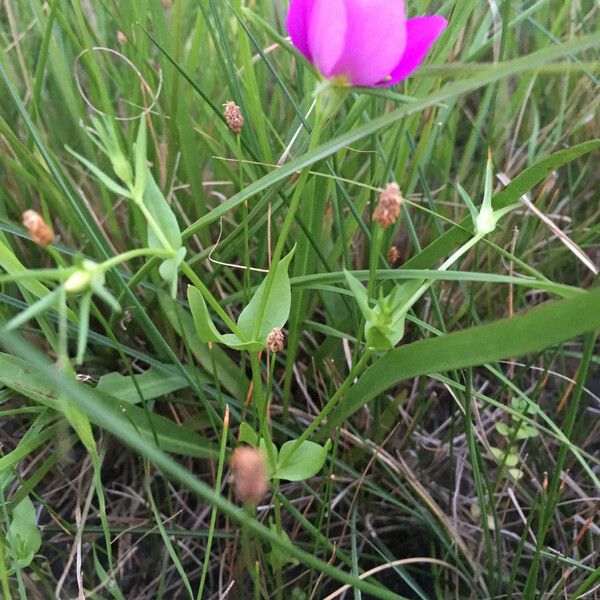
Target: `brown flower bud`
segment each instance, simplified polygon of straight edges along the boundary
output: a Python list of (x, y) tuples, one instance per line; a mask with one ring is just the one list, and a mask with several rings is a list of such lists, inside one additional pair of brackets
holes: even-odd
[(54, 235), (51, 229), (40, 214), (33, 210), (26, 210), (22, 216), (22, 222), (32, 240), (38, 245), (45, 246), (51, 243), (54, 239)]
[(230, 130), (237, 135), (241, 133), (244, 123), (244, 118), (239, 107), (233, 101), (229, 101), (223, 106), (225, 107), (224, 114), (227, 124)]
[(245, 503), (249, 503), (256, 504), (261, 500), (268, 490), (266, 470), (264, 457), (260, 450), (247, 446), (240, 446), (234, 450), (231, 458), (231, 462), (234, 490), (238, 499)]
[(285, 337), (280, 328), (275, 328), (268, 334), (266, 342), (267, 347), (270, 352), (278, 352), (282, 350), (285, 346)]
[(388, 256), (388, 261), (391, 265), (395, 265), (399, 259), (400, 257), (400, 253), (397, 247), (398, 246), (393, 245), (389, 248), (387, 258)]
[(170, 9), (173, 3), (173, 0), (162, 0), (162, 4), (164, 9)]
[(118, 31), (117, 34), (117, 40), (118, 42), (121, 46), (125, 45), (128, 41), (126, 36), (122, 31)]
[(385, 228), (395, 223), (399, 216), (402, 197), (400, 193), (399, 186), (395, 183), (390, 183), (381, 193), (377, 206), (373, 214), (373, 220)]

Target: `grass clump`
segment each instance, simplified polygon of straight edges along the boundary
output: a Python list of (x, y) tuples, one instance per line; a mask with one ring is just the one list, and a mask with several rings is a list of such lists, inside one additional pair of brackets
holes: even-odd
[(0, 593), (6, 598), (420, 598), (592, 598), (598, 590), (599, 355), (598, 224), (598, 6), (593, 3), (501, 2), (495, 8), (479, 0), (408, 3), (409, 16), (435, 10), (450, 23), (422, 68), (395, 88), (339, 88), (323, 82), (285, 37), (286, 2), (16, 0), (2, 4), (0, 79), (0, 548)]

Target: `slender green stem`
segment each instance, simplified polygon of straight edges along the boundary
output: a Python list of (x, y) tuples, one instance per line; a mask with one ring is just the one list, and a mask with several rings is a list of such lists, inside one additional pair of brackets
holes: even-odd
[(307, 440), (308, 438), (327, 417), (331, 412), (338, 402), (348, 390), (352, 384), (354, 380), (360, 373), (372, 355), (373, 349), (367, 348), (357, 363), (352, 368), (350, 372), (342, 384), (323, 408), (319, 414), (295, 442), (293, 447), (286, 460), (281, 463), (280, 467), (283, 468), (295, 453), (303, 442)]
[(271, 436), (267, 420), (267, 406), (263, 390), (260, 361), (258, 352), (250, 352), (250, 358), (253, 382), (254, 397), (256, 401), (256, 409), (259, 419), (259, 429), (261, 437), (265, 440), (265, 443), (269, 460), (273, 469), (276, 467), (277, 459), (272, 443)]
[[(214, 534), (218, 509), (214, 504), (211, 511), (210, 523), (207, 542), (205, 550), (201, 579), (198, 590), (197, 596), (197, 600), (201, 600), (205, 584), (210, 559), (212, 543)], [(221, 440), (215, 485), (215, 493), (219, 494), (221, 486), (227, 445), (227, 440), (229, 425), (229, 407), (227, 406), (225, 412), (225, 416), (223, 420), (223, 430)]]
[(157, 222), (156, 221), (153, 216), (145, 205), (142, 200), (136, 200), (134, 196), (134, 202), (142, 212), (148, 224), (152, 229), (157, 238), (165, 249), (169, 251), (171, 256), (175, 254), (175, 249), (171, 245)]
[(142, 248), (128, 251), (111, 258), (99, 264), (102, 269), (107, 270), (133, 259), (144, 256), (161, 257), (167, 258), (171, 257), (173, 253), (167, 250), (155, 248)]
[[(279, 535), (283, 534), (281, 507), (280, 498), (279, 500), (280, 492), (280, 479), (274, 479), (274, 510), (276, 530)], [(284, 585), (282, 573), (282, 568), (278, 562), (274, 568), (276, 584), (276, 600), (282, 600), (282, 592)]]
[[(450, 256), (436, 271), (445, 271), (465, 254), (486, 235), (483, 233), (478, 233)], [(415, 303), (431, 286), (435, 280), (428, 280), (423, 283), (404, 305), (404, 310), (399, 311), (400, 315), (402, 319)]]
[[(302, 172), (299, 179), (287, 212), (281, 229), (279, 233), (277, 243), (273, 255), (271, 268), (265, 282), (265, 290), (259, 312), (259, 317), (256, 322), (253, 338), (257, 339), (263, 318), (277, 265), (283, 254), (286, 242), (302, 198), (304, 189), (310, 173), (310, 168), (305, 168)], [(324, 126), (325, 118), (323, 111), (319, 110), (319, 104), (317, 104), (316, 115), (316, 122), (310, 142), (308, 152), (312, 151), (317, 146)]]
[(0, 582), (4, 600), (11, 600), (12, 596), (11, 595), (10, 586), (8, 577), (8, 573), (6, 568), (5, 555), (6, 550), (4, 541), (1, 535), (0, 537)]
[[(110, 529), (106, 513), (106, 504), (101, 477), (102, 458), (94, 446), (90, 450), (93, 468), (93, 483), (98, 501), (98, 508), (105, 540), (105, 544), (107, 553), (108, 564), (111, 571), (113, 570), (112, 544), (110, 534)], [(106, 447), (106, 440), (103, 445)], [(104, 449), (101, 454), (104, 455)]]
[(373, 298), (377, 278), (376, 275), (380, 249), (383, 238), (383, 229), (379, 224), (375, 224), (375, 231), (372, 238), (372, 242), (370, 252), (370, 262), (368, 286), (368, 297), (369, 299)]

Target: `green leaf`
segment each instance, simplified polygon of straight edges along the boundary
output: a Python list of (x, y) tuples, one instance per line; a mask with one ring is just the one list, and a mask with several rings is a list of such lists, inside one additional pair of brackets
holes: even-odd
[[(267, 470), (267, 474), (269, 478), (273, 477), (278, 461), (278, 451), (276, 445), (272, 442), (270, 442), (271, 452), (269, 452), (265, 439), (261, 438), (259, 441), (258, 446), (259, 450), (262, 452)], [(275, 458), (274, 459), (275, 463), (274, 464), (271, 457)]]
[(524, 474), (523, 473), (520, 469), (515, 468), (511, 468), (510, 467), (509, 472), (512, 478), (518, 481), (522, 478)]
[(159, 236), (151, 224), (147, 225), (148, 246), (152, 248), (161, 248), (174, 253), (173, 258), (165, 259), (159, 268), (159, 272), (163, 280), (169, 284), (171, 297), (175, 297), (177, 285), (179, 267), (186, 255), (187, 251), (182, 245), (182, 240), (179, 226), (175, 215), (149, 170), (146, 166), (146, 185), (143, 196), (144, 205), (152, 217), (155, 223), (159, 225), (164, 240)]
[(516, 440), (520, 440), (537, 437), (539, 432), (535, 428), (525, 424), (521, 424), (517, 432), (516, 436)]
[(495, 428), (497, 432), (501, 435), (505, 437), (509, 437), (510, 435), (510, 429), (506, 424), (502, 422), (499, 422), (495, 424)]
[(20, 568), (28, 567), (31, 563), (35, 554), (41, 546), (41, 536), (37, 525), (36, 512), (35, 508), (28, 495), (23, 500), (16, 505), (13, 510), (12, 519), (8, 533), (11, 542), (13, 557)]
[(238, 326), (240, 330), (248, 339), (261, 344), (261, 349), (265, 347), (267, 335), (275, 328), (282, 328), (288, 319), (291, 305), (291, 291), (288, 268), (294, 253), (294, 249), (277, 264), (268, 297), (265, 304), (261, 322), (258, 328), (258, 337), (254, 340), (254, 332), (258, 321), (261, 317), (260, 313), (266, 284), (266, 279), (262, 282), (249, 303), (243, 310), (238, 319)]
[(495, 447), (490, 447), (490, 451), (495, 460), (499, 462), (503, 461), (504, 455), (504, 451), (499, 448)]
[(351, 388), (345, 399), (328, 418), (327, 432), (342, 423), (363, 406), (387, 390), (410, 378), (428, 374), (475, 366), (512, 357), (521, 356), (553, 346), (587, 332), (600, 329), (600, 289), (596, 289), (573, 298), (547, 303), (520, 316), (470, 328), (462, 331), (415, 342), (390, 351), (374, 362)]
[(98, 558), (95, 546), (92, 545), (93, 556), (95, 569), (99, 579), (100, 585), (104, 585), (107, 591), (117, 600), (126, 600), (123, 594), (115, 580), (109, 576)]
[(248, 423), (242, 422), (239, 429), (239, 441), (247, 444), (251, 446), (257, 448), (259, 441), (259, 436)]
[(245, 341), (241, 340), (236, 334), (224, 334), (222, 337), (223, 343), (229, 347), (237, 350), (260, 351), (264, 348), (265, 344), (264, 342), (254, 341)]
[[(270, 550), (266, 555), (270, 565), (275, 570), (280, 570), (287, 564), (297, 565), (298, 561), (282, 550), (278, 546), (272, 545)], [(276, 526), (273, 522), (270, 525), (271, 530), (286, 542), (289, 542), (289, 535), (284, 531), (278, 531)]]
[(163, 280), (169, 284), (170, 294), (172, 298), (176, 298), (178, 279), (178, 274), (179, 268), (187, 253), (186, 248), (182, 247), (177, 250), (175, 257), (163, 261), (159, 268), (159, 272)]
[(187, 294), (191, 312), (197, 335), (201, 341), (207, 343), (212, 342), (221, 343), (225, 343), (224, 336), (218, 332), (211, 318), (205, 301), (200, 291), (192, 285), (189, 285)]
[(135, 376), (135, 380), (130, 376), (125, 376), (117, 372), (109, 373), (102, 376), (99, 381), (96, 389), (108, 394), (121, 401), (131, 404), (138, 404), (141, 400), (135, 383), (139, 388), (145, 401), (161, 397), (167, 394), (189, 387), (189, 382), (179, 373), (168, 373), (156, 367), (152, 367), (143, 373)]
[[(151, 172), (147, 168), (147, 179), (143, 197), (144, 204), (156, 222), (160, 227), (161, 231), (171, 247), (165, 249), (177, 252), (182, 245), (182, 238), (177, 220), (171, 208), (157, 184)], [(148, 245), (152, 248), (165, 248), (152, 228), (148, 225)]]
[[(153, 445), (156, 439), (162, 450), (188, 456), (202, 458), (215, 458), (217, 453), (213, 445), (201, 436), (158, 414), (149, 413), (142, 408), (130, 404), (126, 404), (110, 395), (78, 383), (77, 385), (95, 397), (97, 402), (101, 403), (108, 413), (120, 422), (123, 432), (141, 435)], [(24, 360), (0, 352), (0, 383), (43, 405), (53, 409), (57, 409), (57, 393), (42, 376)], [(62, 395), (70, 405), (77, 409), (77, 405), (71, 397)], [(93, 424), (101, 424), (93, 420)], [(86, 414), (80, 413), (86, 418)]]
[(322, 468), (325, 462), (327, 455), (327, 449), (320, 445), (310, 441), (304, 441), (292, 455), (292, 451), (296, 442), (294, 439), (283, 444), (279, 452), (278, 466), (273, 476), (277, 478), (292, 481), (299, 481), (307, 479), (317, 474)]
[(509, 467), (514, 467), (518, 464), (519, 458), (517, 454), (511, 451), (507, 456), (505, 462), (505, 464)]
[(67, 151), (80, 161), (102, 184), (115, 194), (129, 198), (131, 197), (130, 192), (112, 179), (101, 170), (88, 160), (67, 146)]
[(372, 312), (369, 303), (367, 290), (353, 274), (345, 270), (344, 275), (348, 286), (354, 297), (365, 320), (370, 321), (372, 317)]

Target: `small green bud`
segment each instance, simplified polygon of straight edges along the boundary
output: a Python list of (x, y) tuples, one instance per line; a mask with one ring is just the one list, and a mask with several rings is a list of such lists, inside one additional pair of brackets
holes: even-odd
[(495, 230), (497, 222), (497, 216), (494, 212), (491, 207), (482, 207), (481, 211), (477, 217), (475, 225), (478, 234), (487, 234), (492, 232)]
[(74, 294), (79, 294), (89, 290), (92, 284), (103, 286), (105, 278), (104, 273), (100, 268), (98, 264), (87, 259), (83, 261), (80, 269), (71, 274), (64, 284), (64, 288), (67, 293)]
[(90, 286), (91, 278), (91, 272), (84, 270), (78, 270), (71, 275), (66, 281), (64, 285), (66, 292), (72, 294), (78, 294), (88, 290)]
[(111, 159), (112, 166), (115, 173), (126, 185), (131, 185), (133, 180), (133, 172), (130, 163), (122, 153), (118, 151)]

